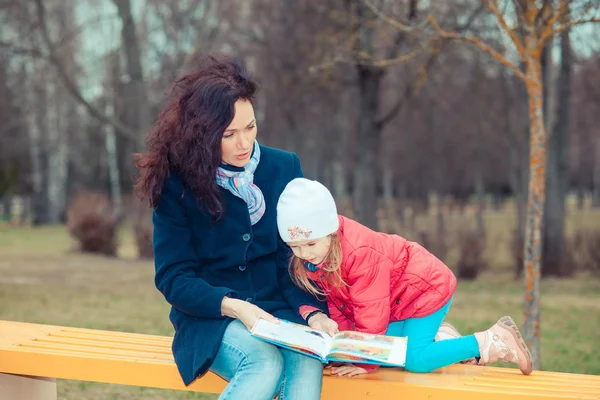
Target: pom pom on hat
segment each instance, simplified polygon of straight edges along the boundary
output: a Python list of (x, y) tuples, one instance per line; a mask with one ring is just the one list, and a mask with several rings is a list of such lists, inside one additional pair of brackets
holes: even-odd
[(284, 242), (288, 243), (322, 238), (337, 231), (339, 226), (337, 210), (333, 197), (327, 188), (319, 182), (303, 178), (296, 178), (288, 183), (280, 197), (277, 206), (277, 224), (279, 233)]

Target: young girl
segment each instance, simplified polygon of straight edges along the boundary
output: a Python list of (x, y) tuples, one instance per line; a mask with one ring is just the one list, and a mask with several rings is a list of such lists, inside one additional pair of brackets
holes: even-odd
[[(292, 278), (298, 286), (315, 295), (325, 296), (332, 319), (336, 321), (340, 329), (393, 336), (408, 336), (408, 344), (405, 369), (412, 372), (428, 372), (464, 360), (480, 356), (480, 364), (504, 361), (516, 364), (524, 375), (532, 373), (532, 357), (511, 317), (502, 317), (489, 329), (472, 335), (435, 341), (435, 337), (451, 304), (456, 286), (456, 278), (446, 265), (417, 243), (408, 241), (400, 236), (375, 232), (346, 217), (338, 216), (334, 200), (327, 188), (315, 181), (299, 178), (291, 181), (280, 196), (277, 207), (277, 223), (280, 236), (292, 249), (294, 256), (290, 266)], [(332, 374), (352, 376), (376, 370), (373, 366), (346, 364), (332, 368)]]

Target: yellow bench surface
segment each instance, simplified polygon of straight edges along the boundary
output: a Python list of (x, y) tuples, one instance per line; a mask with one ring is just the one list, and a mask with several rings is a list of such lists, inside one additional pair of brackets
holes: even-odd
[[(0, 320), (0, 372), (4, 373), (150, 387), (213, 393), (220, 393), (226, 385), (225, 381), (209, 372), (186, 388), (183, 384), (172, 358), (170, 337), (43, 325)], [(536, 371), (530, 376), (524, 376), (516, 369), (453, 365), (428, 374), (413, 374), (398, 369), (384, 368), (373, 374), (352, 378), (325, 376), (322, 395), (324, 399), (433, 399), (479, 400), (484, 399), (600, 399), (600, 376)]]

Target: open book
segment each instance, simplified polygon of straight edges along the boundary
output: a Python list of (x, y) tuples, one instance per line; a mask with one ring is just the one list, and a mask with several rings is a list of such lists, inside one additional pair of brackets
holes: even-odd
[(273, 344), (306, 354), (319, 359), (324, 363), (333, 362), (353, 362), (367, 364), (377, 364), (381, 365), (403, 367), (405, 363), (407, 341), (407, 337), (397, 337), (369, 334), (351, 331), (341, 331), (330, 337), (327, 333), (281, 319), (279, 324), (272, 323), (260, 318), (251, 330), (252, 335)]

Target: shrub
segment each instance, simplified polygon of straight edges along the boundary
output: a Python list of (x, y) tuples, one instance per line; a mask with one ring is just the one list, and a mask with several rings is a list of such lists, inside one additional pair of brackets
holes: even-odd
[(149, 208), (148, 204), (134, 197), (130, 201), (130, 215), (132, 222), (133, 233), (139, 259), (153, 259), (154, 256), (152, 243), (153, 233), (153, 227), (151, 217), (151, 208)]
[(461, 231), (458, 236), (459, 258), (456, 267), (458, 279), (472, 280), (476, 279), (479, 273), (487, 267), (483, 255), (485, 248), (485, 241), (484, 236), (475, 231)]
[(589, 271), (595, 275), (600, 277), (600, 231), (586, 230), (588, 231), (578, 231), (569, 242), (567, 247), (569, 248), (570, 258), (572, 261), (574, 270)]
[(97, 253), (109, 256), (116, 256), (117, 252), (117, 230), (119, 223), (119, 219), (112, 214), (108, 197), (102, 193), (88, 192), (79, 192), (73, 196), (67, 211), (67, 227), (70, 234), (78, 243), (79, 247), (79, 251), (90, 253)]
[(440, 235), (434, 234), (433, 235), (426, 231), (421, 230), (418, 234), (418, 242), (431, 253), (441, 260), (445, 262), (448, 252), (448, 248), (447, 243), (445, 237)]

